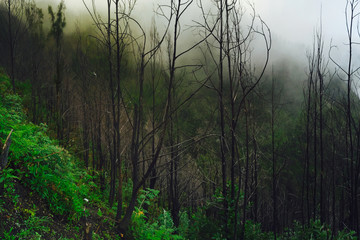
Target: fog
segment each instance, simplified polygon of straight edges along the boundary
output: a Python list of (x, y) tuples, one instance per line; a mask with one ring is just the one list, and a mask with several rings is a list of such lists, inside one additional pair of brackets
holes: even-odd
[[(271, 30), (273, 45), (271, 57), (273, 61), (289, 58), (303, 62), (306, 61), (306, 54), (311, 48), (316, 30), (319, 28), (321, 22), (325, 45), (325, 52), (329, 50), (330, 43), (339, 47), (333, 51), (334, 57), (342, 62), (346, 57), (346, 51), (342, 51), (347, 40), (346, 37), (345, 9), (346, 1), (332, 0), (250, 0), (248, 1), (243, 1), (247, 7), (250, 3), (255, 7), (256, 13), (264, 20)], [(154, 15), (154, 10), (158, 4), (166, 4), (170, 0), (137, 0), (134, 16), (145, 28), (150, 26), (151, 20)], [(75, 17), (75, 21), (82, 22), (89, 18), (82, 0), (65, 0), (68, 15)], [(186, 18), (187, 24), (191, 24), (191, 20), (198, 18), (200, 14), (195, 5)], [(99, 12), (105, 12), (106, 8), (106, 0), (94, 0), (96, 7)], [(49, 4), (54, 6), (60, 2), (60, 0), (37, 0), (36, 2), (42, 5)], [(90, 8), (92, 5), (92, 0), (84, 0)], [(204, 3), (210, 6), (212, 2), (211, 0), (203, 0)], [(74, 20), (68, 18), (68, 22)], [(68, 26), (74, 26), (74, 24), (68, 24)], [(156, 22), (161, 25), (161, 22)]]
[[(314, 29), (318, 26), (322, 15), (323, 29), (325, 37), (329, 39), (333, 38), (336, 41), (342, 41), (346, 36), (344, 11), (346, 1), (332, 0), (260, 0), (250, 0), (249, 2), (253, 4), (257, 12), (269, 26), (274, 36), (278, 39), (286, 42), (308, 46), (312, 44)], [(154, 8), (159, 4), (163, 4), (168, 2), (168, 0), (138, 0), (135, 13), (141, 22), (147, 22), (152, 17)], [(79, 14), (85, 10), (82, 0), (64, 0), (68, 11)], [(106, 9), (106, 0), (94, 0), (99, 11)], [(51, 5), (55, 5), (61, 0), (39, 0), (36, 2), (46, 2)], [(199, 12), (193, 12), (192, 16), (199, 16)], [(85, 0), (85, 2), (91, 5), (91, 0)], [(212, 0), (208, 0), (204, 3), (210, 3)]]
[(346, 34), (344, 10), (346, 1), (332, 0), (323, 0), (325, 1), (313, 0), (290, 1), (288, 0), (274, 0), (270, 1), (266, 0), (254, 0), (254, 3), (258, 12), (272, 30), (273, 34), (286, 41), (298, 44), (310, 45), (313, 39), (314, 29), (320, 24), (320, 20), (322, 19), (323, 32), (326, 39), (342, 40)]

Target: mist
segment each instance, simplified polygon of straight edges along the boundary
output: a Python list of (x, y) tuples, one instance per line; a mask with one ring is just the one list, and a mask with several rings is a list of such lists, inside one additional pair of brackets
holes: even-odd
[[(314, 35), (321, 27), (324, 39), (325, 48), (328, 50), (331, 44), (342, 51), (345, 47), (346, 39), (345, 4), (346, 2), (334, 0), (318, 1), (309, 0), (299, 1), (277, 0), (272, 1), (264, 0), (253, 0), (243, 4), (246, 12), (250, 14), (250, 5), (254, 7), (257, 15), (268, 25), (271, 31), (273, 43), (273, 47), (271, 53), (271, 61), (280, 61), (284, 58), (292, 58), (302, 63), (306, 62), (306, 52), (311, 49), (314, 39)], [(152, 20), (154, 16), (159, 29), (166, 24), (162, 22), (163, 19), (156, 17), (156, 10), (159, 5), (167, 3), (167, 0), (137, 0), (133, 15), (146, 29), (150, 28)], [(70, 1), (72, 0), (65, 0), (67, 17), (69, 23), (67, 27), (69, 32), (73, 30), (74, 23), (83, 25), (92, 24), (84, 4), (82, 0)], [(193, 25), (195, 21), (201, 20), (199, 8), (194, 4), (185, 17), (188, 20), (182, 25), (187, 26)], [(94, 3), (97, 11), (101, 14), (105, 14), (106, 8), (106, 1), (95, 0)], [(55, 6), (61, 1), (57, 0), (37, 1), (40, 7), (50, 5)], [(337, 51), (336, 56), (342, 61), (347, 57)], [(92, 10), (92, 0), (84, 0), (88, 7)], [(207, 7), (212, 6), (212, 1), (203, 1)]]
[[(245, 17), (251, 16), (253, 7), (255, 10), (255, 14), (265, 22), (271, 31), (272, 45), (270, 56), (270, 64), (268, 65), (267, 72), (272, 72), (272, 66), (280, 70), (286, 63), (288, 68), (295, 69), (298, 71), (290, 71), (291, 75), (288, 79), (299, 87), (306, 78), (307, 67), (308, 61), (307, 57), (312, 49), (316, 33), (320, 31), (322, 32), (324, 44), (324, 57), (328, 58), (331, 55), (336, 62), (341, 66), (346, 66), (348, 57), (347, 46), (347, 37), (345, 15), (346, 2), (333, 0), (319, 1), (308, 0), (300, 1), (276, 0), (272, 1), (264, 0), (253, 0), (241, 4)], [(84, 4), (92, 11), (94, 2), (96, 10), (99, 14), (106, 15), (106, 1), (94, 0), (79, 0), (75, 1), (65, 0), (67, 17), (69, 23), (67, 27), (67, 32), (73, 32), (77, 25), (88, 27), (93, 25), (87, 9)], [(165, 5), (169, 2), (166, 0), (137, 0), (132, 15), (142, 26), (148, 32), (153, 21), (155, 21), (157, 29), (161, 35), (166, 25), (166, 20), (155, 13), (160, 5)], [(183, 33), (180, 37), (179, 49), (184, 50), (196, 42), (200, 37), (199, 31), (196, 27), (197, 22), (202, 22), (201, 12), (198, 6), (199, 0), (196, 0), (181, 21)], [(254, 62), (260, 67), (263, 63), (263, 44), (262, 39), (254, 39), (252, 46), (254, 57)], [(187, 61), (197, 61), (198, 57), (199, 51), (193, 51), (191, 55), (186, 56), (180, 60), (181, 64)], [(202, 1), (206, 11), (214, 10), (214, 1)], [(40, 2), (43, 4), (49, 4), (55, 6), (60, 0), (49, 0)], [(329, 69), (332, 73), (336, 71), (336, 65), (329, 61)], [(354, 59), (354, 65), (360, 63), (360, 56)], [(245, 20), (244, 28), (248, 27)], [(138, 31), (135, 27), (133, 31)]]

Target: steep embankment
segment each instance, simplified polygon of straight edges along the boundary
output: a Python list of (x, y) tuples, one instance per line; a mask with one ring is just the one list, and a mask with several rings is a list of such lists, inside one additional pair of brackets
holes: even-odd
[(82, 239), (86, 231), (91, 229), (95, 235), (116, 240), (116, 236), (109, 235), (110, 230), (106, 218), (101, 211), (102, 202), (96, 185), (92, 180), (92, 176), (87, 173), (76, 158), (63, 148), (58, 145), (46, 135), (47, 128), (45, 124), (38, 126), (28, 122), (22, 108), (21, 99), (18, 95), (11, 95), (10, 81), (5, 75), (0, 73), (0, 141), (2, 146), (12, 128), (13, 130), (7, 164), (0, 174), (0, 197), (0, 239)]

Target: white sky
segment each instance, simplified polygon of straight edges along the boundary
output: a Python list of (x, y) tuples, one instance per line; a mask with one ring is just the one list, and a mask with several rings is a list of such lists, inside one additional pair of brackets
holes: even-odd
[(259, 13), (275, 34), (286, 40), (293, 42), (311, 42), (313, 38), (314, 29), (318, 27), (320, 23), (321, 15), (324, 34), (326, 38), (333, 38), (337, 40), (346, 36), (344, 11), (346, 0), (265, 0), (253, 0)]

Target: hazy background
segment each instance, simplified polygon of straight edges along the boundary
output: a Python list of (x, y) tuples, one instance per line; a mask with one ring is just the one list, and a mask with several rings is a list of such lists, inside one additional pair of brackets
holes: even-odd
[[(319, 23), (322, 12), (322, 16), (324, 33), (327, 38), (333, 38), (339, 40), (345, 37), (345, 23), (344, 18), (345, 0), (258, 0), (250, 0), (249, 2), (254, 4), (259, 15), (264, 19), (271, 29), (273, 35), (278, 38), (292, 43), (303, 44), (307, 44), (312, 41), (314, 29)], [(167, 3), (169, 0), (138, 0), (137, 3), (136, 13), (141, 13), (140, 17), (143, 20), (150, 19), (153, 14), (152, 9), (160, 3)], [(64, 0), (68, 11), (80, 14), (85, 9), (82, 0)], [(99, 10), (106, 8), (106, 0), (95, 0)], [(36, 2), (45, 2), (52, 5), (56, 5), (61, 0), (39, 0)], [(90, 4), (92, 0), (85, 0)], [(194, 12), (194, 16), (199, 14)], [(210, 0), (205, 1), (211, 3)]]
[[(322, 24), (326, 53), (331, 42), (340, 48), (332, 52), (335, 58), (344, 60), (347, 56), (343, 56), (346, 51), (341, 51), (345, 48), (346, 39), (345, 10), (346, 0), (250, 0), (248, 2), (254, 5), (257, 12), (270, 28), (273, 40), (272, 57), (273, 61), (284, 58), (284, 56), (301, 61), (306, 61), (306, 52), (310, 50), (313, 42), (315, 30), (319, 28), (321, 18)], [(154, 13), (153, 9), (159, 4), (166, 4), (170, 0), (138, 0), (134, 14), (139, 21), (146, 26), (150, 23)], [(75, 16), (77, 22), (83, 23), (89, 18), (82, 0), (65, 0), (67, 14)], [(106, 10), (106, 0), (95, 0), (97, 10), (102, 11)], [(50, 4), (54, 6), (58, 4), (61, 0), (36, 0), (41, 5), (46, 5)], [(192, 10), (191, 15), (194, 17), (199, 17), (199, 12)], [(204, 3), (211, 4), (212, 0), (203, 0)], [(91, 0), (84, 0), (91, 6)], [(68, 17), (68, 22), (74, 20)]]

